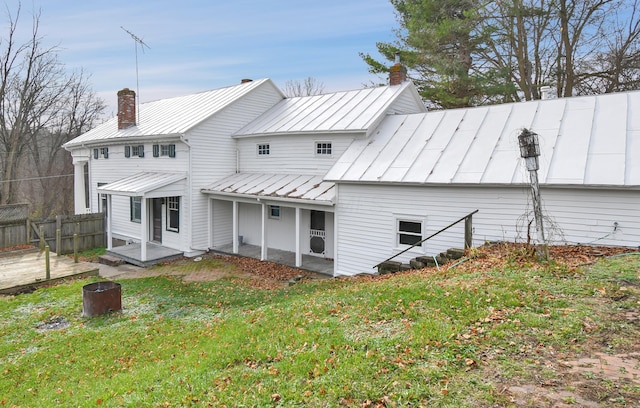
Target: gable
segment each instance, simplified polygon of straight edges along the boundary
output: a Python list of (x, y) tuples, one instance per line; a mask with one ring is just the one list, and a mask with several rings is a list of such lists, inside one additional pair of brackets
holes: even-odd
[(234, 134), (235, 138), (244, 137), (274, 135), (316, 133), (369, 133), (387, 114), (427, 112), (414, 86), (411, 82), (406, 82), (401, 85), (361, 89), (353, 91), (339, 92), (312, 96), (288, 98), (283, 100), (252, 122)]

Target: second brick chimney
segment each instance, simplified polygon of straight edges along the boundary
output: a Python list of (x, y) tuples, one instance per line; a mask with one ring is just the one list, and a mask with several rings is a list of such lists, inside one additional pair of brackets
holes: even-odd
[(407, 69), (401, 64), (400, 59), (400, 54), (396, 52), (395, 57), (395, 61), (394, 65), (389, 68), (389, 85), (399, 85), (407, 79)]
[(117, 92), (118, 102), (118, 129), (125, 129), (136, 125), (136, 116), (135, 95), (135, 91), (125, 88)]

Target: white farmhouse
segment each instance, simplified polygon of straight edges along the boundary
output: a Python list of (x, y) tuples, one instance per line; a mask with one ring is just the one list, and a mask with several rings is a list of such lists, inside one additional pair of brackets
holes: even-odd
[[(527, 171), (519, 154), (517, 136), (523, 127), (540, 135), (541, 155), (540, 178), (543, 204), (553, 242), (633, 246), (640, 245), (640, 115), (640, 93), (636, 92), (427, 112), (412, 83), (394, 65), (389, 86), (305, 97), (285, 98), (271, 80), (245, 81), (237, 86), (142, 104), (136, 112), (135, 95), (127, 89), (120, 91), (118, 116), (64, 145), (74, 156), (76, 213), (107, 211), (108, 252), (143, 266), (177, 255), (193, 256), (209, 250), (243, 254), (316, 270), (336, 276), (375, 272), (374, 266), (473, 211), (473, 245), (496, 240), (527, 240), (532, 220)], [(401, 262), (463, 245), (463, 222), (398, 256)]]

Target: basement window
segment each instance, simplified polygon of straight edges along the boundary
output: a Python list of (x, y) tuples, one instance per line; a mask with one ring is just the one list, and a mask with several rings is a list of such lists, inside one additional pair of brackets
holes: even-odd
[(258, 144), (257, 147), (257, 153), (259, 156), (268, 155), (270, 154), (270, 145), (268, 144)]
[(180, 196), (174, 197), (167, 197), (167, 223), (166, 228), (168, 231), (179, 232), (179, 226)]
[(422, 222), (414, 220), (398, 219), (397, 222), (397, 246), (408, 245), (412, 245), (417, 243), (422, 240)]

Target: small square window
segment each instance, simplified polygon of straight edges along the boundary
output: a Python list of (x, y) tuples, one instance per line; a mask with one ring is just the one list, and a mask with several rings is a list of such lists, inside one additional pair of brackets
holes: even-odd
[(257, 147), (257, 154), (260, 155), (269, 155), (270, 153), (270, 145), (268, 144), (258, 144)]
[(316, 155), (332, 155), (332, 143), (330, 142), (317, 142), (316, 145)]
[(269, 206), (269, 218), (274, 219), (280, 219), (280, 206), (271, 205), (273, 206)]
[(397, 231), (397, 245), (414, 245), (422, 240), (422, 222), (418, 221), (408, 220), (398, 220)]

